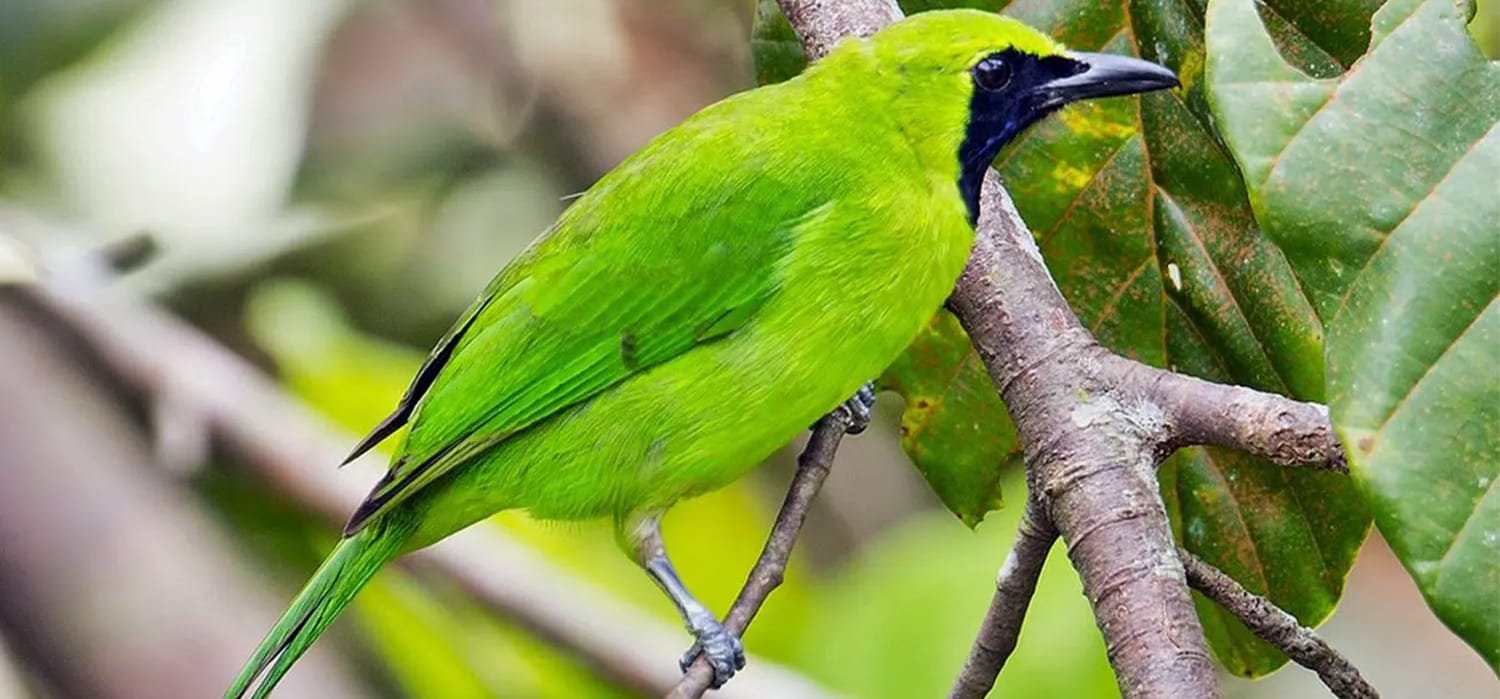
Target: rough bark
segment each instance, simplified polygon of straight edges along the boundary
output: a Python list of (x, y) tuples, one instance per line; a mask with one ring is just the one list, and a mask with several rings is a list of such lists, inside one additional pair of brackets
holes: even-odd
[(997, 575), (996, 590), (970, 652), (949, 694), (949, 699), (982, 699), (991, 691), (1000, 671), (1016, 647), (1023, 622), (1047, 556), (1058, 536), (1044, 509), (1036, 498), (1028, 498), (1026, 509), (1022, 516), (1013, 545)]
[(1154, 473), (1169, 435), (1167, 414), (1126, 378), (1140, 370), (1099, 346), (1078, 321), (1051, 280), (1028, 229), (1021, 222), (998, 179), (992, 172), (984, 184), (979, 235), (969, 264), (950, 302), (1005, 400), (1025, 447), (1029, 488), (1044, 505), (1064, 541), (1091, 604), (1124, 697), (1218, 697), (1215, 669), (1187, 588)]

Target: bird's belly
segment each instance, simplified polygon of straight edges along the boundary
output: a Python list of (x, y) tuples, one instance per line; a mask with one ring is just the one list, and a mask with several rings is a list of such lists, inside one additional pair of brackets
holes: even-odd
[(582, 519), (620, 515), (633, 510), (668, 507), (676, 501), (722, 487), (754, 467), (875, 376), (907, 344), (920, 321), (882, 322), (865, 314), (829, 317), (819, 327), (801, 332), (777, 326), (753, 326), (631, 378), (591, 399), (513, 437), (416, 495), (409, 504), (422, 524), (413, 542), (422, 546), (503, 509), (524, 509), (541, 519)]
[(419, 538), (434, 540), (498, 510), (520, 508), (541, 519), (582, 519), (617, 515), (637, 509), (667, 507), (675, 501), (724, 486), (755, 466), (871, 379), (910, 338), (835, 321), (812, 337), (795, 338), (767, 329), (750, 328), (629, 379), (586, 402), (513, 437), (419, 494), (411, 505), (426, 511), (420, 519), (433, 529)]

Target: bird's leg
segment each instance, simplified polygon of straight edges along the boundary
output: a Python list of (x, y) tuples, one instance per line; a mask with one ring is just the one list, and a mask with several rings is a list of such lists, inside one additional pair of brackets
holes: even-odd
[(633, 514), (617, 522), (617, 534), (623, 547), (670, 598), (696, 640), (680, 661), (680, 667), (685, 671), (701, 654), (706, 656), (713, 670), (712, 688), (719, 688), (744, 666), (746, 661), (742, 642), (725, 629), (715, 615), (692, 595), (681, 580), (667, 555), (659, 527), (661, 511)]
[(850, 398), (834, 409), (831, 414), (840, 416), (846, 423), (846, 433), (852, 435), (861, 433), (867, 429), (872, 416), (872, 412), (876, 399), (874, 381), (865, 384)]

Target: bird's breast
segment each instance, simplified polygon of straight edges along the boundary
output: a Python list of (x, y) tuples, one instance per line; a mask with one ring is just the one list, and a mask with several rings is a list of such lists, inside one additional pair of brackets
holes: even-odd
[(974, 238), (958, 196), (943, 198), (892, 195), (888, 198), (838, 204), (804, 227), (780, 272), (780, 291), (753, 331), (781, 350), (781, 365), (794, 383), (828, 388), (818, 395), (819, 408), (830, 408), (864, 382), (875, 378), (903, 351), (948, 296), (966, 260)]

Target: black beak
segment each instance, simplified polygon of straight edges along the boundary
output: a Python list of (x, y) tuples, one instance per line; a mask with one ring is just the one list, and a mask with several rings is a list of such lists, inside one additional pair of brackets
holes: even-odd
[(1048, 107), (1057, 107), (1079, 100), (1141, 93), (1177, 87), (1181, 84), (1175, 74), (1167, 68), (1145, 60), (1111, 54), (1076, 52), (1069, 56), (1083, 68), (1080, 72), (1044, 83), (1039, 89), (1045, 97), (1044, 104)]

